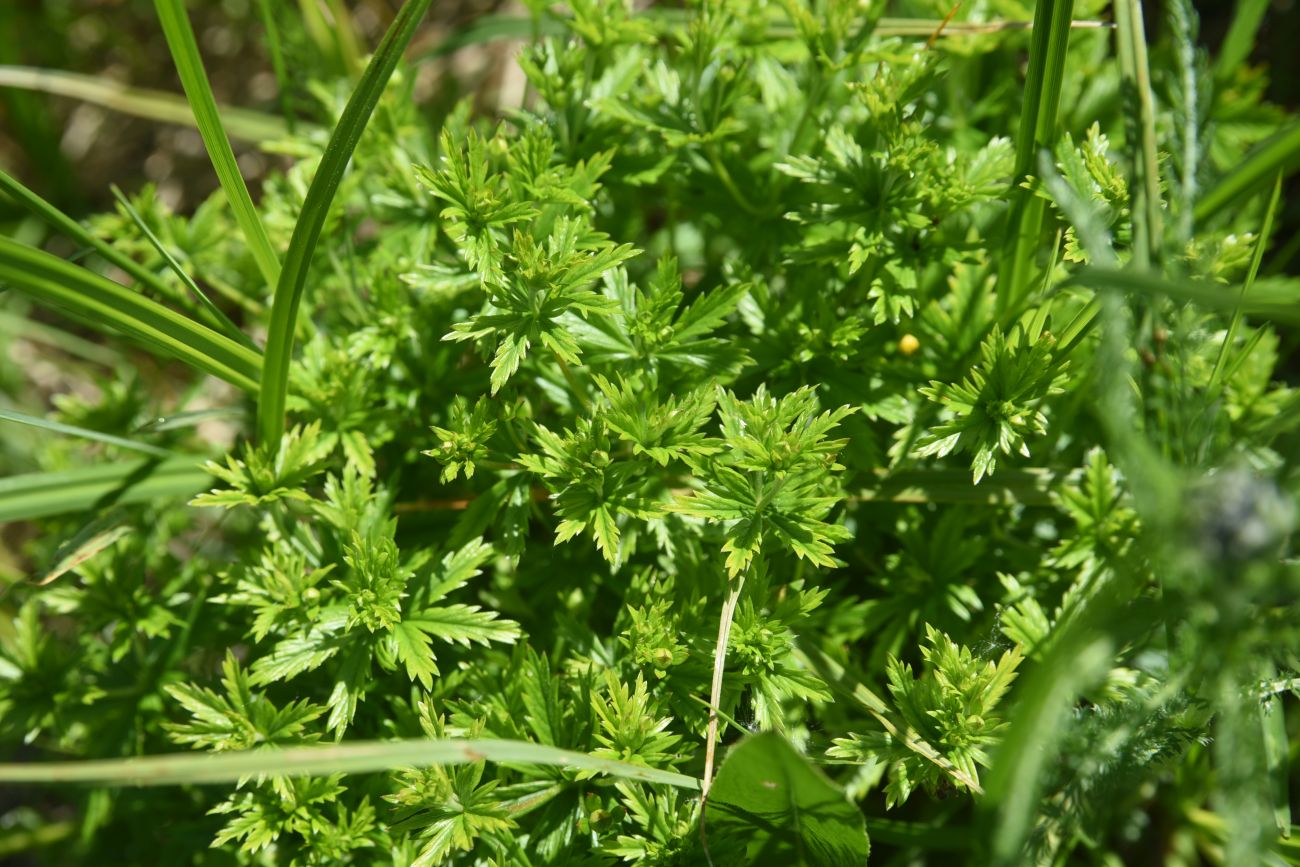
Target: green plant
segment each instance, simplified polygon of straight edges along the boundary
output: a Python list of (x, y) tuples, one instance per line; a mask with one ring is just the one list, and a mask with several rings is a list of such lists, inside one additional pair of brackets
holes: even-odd
[[(488, 17), (403, 60), (430, 3), (407, 0), (367, 61), (342, 3), (300, 3), (301, 21), (257, 7), (284, 91), (287, 51), (314, 44), (321, 81), (278, 104), (285, 120), (218, 108), (183, 2), (156, 0), (161, 22), (221, 189), (191, 213), (173, 213), (150, 186), (117, 198), (117, 210), (78, 222), (4, 171), (4, 338), (0, 518), (15, 525), (0, 546), (0, 782), (40, 787), (24, 807), (0, 799), (0, 851), (51, 863), (458, 864), (942, 863), (1296, 864), (1289, 797), (1300, 665), (1293, 535), (1300, 396), (1289, 385), (1300, 282), (1269, 267), (1285, 178), (1297, 165), (1294, 120), (1263, 101), (1250, 69), (1209, 65), (1187, 4), (1174, 2), (1159, 40), (1147, 45), (1140, 2), (1003, 2), (967, 11), (918, 0), (890, 9), (837, 0), (633, 8), (617, 0), (527, 4), (526, 18)], [(518, 103), (419, 104), (421, 64), (500, 37), (522, 38)], [(57, 89), (157, 118), (177, 119), (178, 99), (0, 68), (0, 84)], [(226, 136), (239, 134), (291, 159), (250, 195)], [(1241, 59), (1261, 11), (1245, 3), (1225, 51)]]

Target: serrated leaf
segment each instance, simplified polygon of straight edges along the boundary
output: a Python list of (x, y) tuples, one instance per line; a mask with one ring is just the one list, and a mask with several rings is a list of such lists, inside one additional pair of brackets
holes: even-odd
[(427, 609), (404, 621), (411, 626), (438, 638), (467, 645), (473, 642), (484, 644), (494, 641), (512, 643), (519, 637), (518, 625), (511, 620), (499, 619), (497, 612), (481, 610), (478, 606), (456, 604), (448, 606)]
[(413, 680), (417, 680), (427, 689), (432, 688), (432, 679), (439, 674), (429, 635), (416, 623), (408, 620), (394, 625), (390, 631), (398, 661), (404, 665), (408, 675)]

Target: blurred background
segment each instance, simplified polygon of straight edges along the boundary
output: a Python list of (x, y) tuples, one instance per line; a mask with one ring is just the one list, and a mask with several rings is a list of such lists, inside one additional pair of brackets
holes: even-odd
[[(218, 186), (197, 132), (192, 127), (140, 117), (55, 91), (99, 86), (128, 86), (123, 98), (131, 105), (145, 102), (134, 88), (183, 93), (151, 0), (0, 0), (0, 164), (67, 212), (80, 215), (113, 207), (112, 183), (129, 192), (148, 182), (155, 183), (164, 202), (182, 212), (201, 201)], [(320, 82), (345, 82), (377, 43), (401, 3), (391, 0), (192, 0), (187, 5), (218, 103), (257, 110), (278, 120), (288, 113), (306, 119), (320, 116)], [(428, 112), (437, 113), (467, 94), (492, 100), (513, 46), (495, 39), (419, 64), (419, 95)], [(499, 9), (502, 0), (440, 0), (427, 15), (411, 53), (427, 53), (474, 21)], [(246, 178), (254, 185), (275, 161), (245, 137), (234, 145)], [(263, 11), (269, 11), (282, 45), (283, 62), (297, 90), (279, 94)], [(35, 70), (51, 70), (90, 78), (40, 76)]]

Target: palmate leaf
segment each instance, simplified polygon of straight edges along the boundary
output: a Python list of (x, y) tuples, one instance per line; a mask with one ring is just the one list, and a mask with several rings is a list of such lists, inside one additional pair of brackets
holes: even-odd
[(190, 713), (194, 719), (185, 723), (164, 725), (174, 742), (217, 751), (249, 749), (268, 746), (300, 744), (315, 739), (304, 734), (305, 726), (322, 715), (325, 709), (303, 698), (278, 709), (264, 695), (253, 693), (249, 676), (229, 651), (224, 662), (222, 683), (226, 695), (188, 684), (173, 684), (165, 688), (168, 694)]
[(487, 645), (493, 642), (512, 643), (520, 636), (519, 625), (477, 605), (437, 603), (479, 574), (484, 563), (494, 555), (494, 548), (478, 538), (445, 555), (427, 578), (414, 577), (408, 586), (412, 587), (400, 621), (389, 627), (387, 637), (399, 663), (404, 667), (409, 677), (430, 689), (433, 677), (439, 675), (433, 639), (468, 646), (473, 643)]
[(915, 453), (919, 456), (945, 456), (955, 451), (973, 452), (972, 473), (976, 484), (996, 469), (998, 454), (1029, 456), (1027, 438), (1045, 433), (1047, 420), (1040, 406), (1048, 398), (1063, 392), (1065, 362), (1053, 355), (1054, 341), (1048, 334), (1031, 335), (1018, 325), (1008, 337), (996, 326), (981, 346), (981, 363), (958, 384), (951, 385), (935, 381), (920, 390), (927, 398), (944, 406), (947, 418), (935, 425), (916, 442)]
[(618, 314), (574, 323), (574, 332), (591, 362), (632, 362), (658, 373), (664, 366), (672, 370), (703, 369), (720, 378), (733, 374), (751, 361), (748, 354), (733, 342), (712, 336), (750, 291), (750, 283), (727, 282), (700, 295), (683, 310), (684, 293), (676, 260), (670, 257), (659, 259), (655, 274), (644, 289), (632, 286), (624, 269), (615, 269), (604, 276), (603, 293), (618, 305)]
[(681, 496), (667, 508), (671, 511), (726, 523), (727, 539), (723, 546), (728, 574), (740, 575), (759, 551), (766, 536), (774, 536), (799, 557), (821, 566), (833, 567), (839, 564), (833, 556), (833, 543), (849, 539), (847, 530), (823, 520), (839, 499), (816, 495), (822, 483), (814, 478), (766, 478), (759, 472), (748, 478), (724, 465), (710, 469), (711, 489), (699, 494)]
[(493, 410), (487, 399), (481, 398), (474, 404), (472, 412), (463, 397), (458, 396), (453, 400), (447, 428), (435, 426), (430, 429), (442, 440), (438, 447), (420, 453), (433, 457), (443, 465), (442, 479), (444, 483), (454, 481), (459, 474), (463, 473), (467, 479), (472, 478), (479, 463), (487, 459), (489, 454), (487, 443), (496, 431), (498, 423), (493, 416)]
[(588, 288), (590, 284), (640, 252), (630, 245), (612, 245), (604, 234), (593, 231), (585, 217), (561, 217), (544, 243), (537, 242), (528, 234), (516, 228), (499, 276), (484, 275), (485, 287), (490, 303), (486, 311), (455, 324), (444, 340), (463, 341), (487, 338), (496, 342), (492, 361), (491, 394), (496, 394), (518, 370), (531, 348), (540, 345), (551, 351), (563, 364), (578, 364), (582, 349), (569, 331), (569, 322), (614, 312), (615, 306), (608, 298)]
[(482, 283), (501, 279), (505, 227), (536, 217), (537, 208), (530, 201), (513, 201), (504, 176), (491, 172), (492, 158), (488, 141), (471, 129), (464, 142), (457, 142), (449, 131), (444, 131), (441, 140), (441, 169), (437, 171), (416, 166), (416, 175), (434, 196), (448, 203), (439, 214), (447, 223), (449, 236), (455, 241), (462, 256)]
[(497, 791), (500, 783), (497, 779), (483, 783), (484, 763), (478, 762), (449, 770), (436, 767), (423, 774), (415, 785), (389, 799), (405, 805), (396, 814), (393, 828), (400, 832), (416, 832), (423, 843), (421, 854), (412, 862), (413, 867), (424, 867), (441, 863), (454, 851), (470, 851), (480, 836), (508, 830), (514, 826), (510, 813)]
[(673, 461), (705, 456), (721, 452), (721, 444), (701, 431), (712, 416), (717, 401), (712, 388), (704, 387), (682, 396), (652, 401), (647, 393), (656, 391), (633, 380), (619, 380), (617, 385), (596, 374), (594, 381), (610, 405), (603, 417), (606, 425), (633, 446), (634, 453), (647, 455), (662, 467)]
[[(986, 748), (996, 743), (1006, 725), (997, 709), (1010, 686), (1023, 657), (1018, 649), (1007, 650), (997, 661), (977, 659), (969, 649), (953, 642), (947, 635), (927, 626), (926, 644), (921, 648), (927, 671), (916, 679), (910, 666), (891, 657), (887, 665), (889, 688), (904, 723), (924, 741), (935, 746), (944, 759), (975, 785), (979, 783), (978, 767), (990, 765)], [(889, 761), (889, 784), (885, 792), (889, 806), (903, 803), (921, 784), (932, 790), (941, 782), (949, 782), (944, 770), (895, 740), (882, 736), (875, 748), (868, 748), (868, 754)], [(851, 758), (856, 744), (870, 743), (870, 738), (856, 741), (851, 739), (831, 750), (833, 755)]]
[(540, 424), (534, 425), (534, 437), (541, 448), (541, 453), (519, 455), (518, 461), (526, 469), (540, 476), (551, 490), (556, 513), (561, 519), (556, 532), (556, 543), (567, 541), (585, 530), (590, 530), (601, 552), (609, 562), (616, 563), (620, 559), (618, 517), (645, 517), (653, 512), (652, 505), (641, 496), (636, 466), (631, 461), (610, 459), (611, 443), (602, 416), (580, 418), (575, 429), (556, 434)]
[[(0, 857), (44, 844), (49, 860), (118, 860), (140, 822), (168, 828), (137, 861), (220, 861), (312, 867), (357, 863), (708, 864), (770, 864), (865, 861), (862, 812), (907, 862), (1031, 864), (1049, 837), (1052, 862), (1109, 862), (1188, 838), (1228, 863), (1266, 864), (1285, 805), (1287, 720), (1271, 719), (1259, 754), (1258, 677), (1294, 681), (1293, 571), (1283, 539), (1249, 563), (1197, 563), (1202, 545), (1181, 545), (1184, 509), (1152, 466), (1209, 467), (1231, 450), (1286, 489), (1298, 395), (1281, 385), (1299, 281), (1237, 282), (1253, 248), (1261, 269), (1284, 270), (1292, 245), (1271, 250), (1246, 192), (1196, 226), (1194, 189), (1168, 187), (1180, 232), (1145, 231), (1160, 269), (1128, 268), (1127, 223), (1151, 212), (1126, 205), (1130, 159), (1105, 163), (1099, 145), (1050, 154), (1031, 134), (1020, 149), (1113, 209), (1113, 269), (1088, 271), (1004, 200), (1014, 165), (987, 130), (1012, 128), (1021, 110), (1013, 73), (1027, 39), (1104, 85), (1117, 79), (1102, 33), (1072, 35), (1060, 5), (1034, 22), (881, 21), (856, 1), (719, 3), (638, 12), (619, 0), (529, 1), (535, 20), (519, 18), (529, 93), (494, 126), (468, 103), (441, 110), (469, 81), (438, 80), (430, 114), (424, 73), (396, 77), (351, 159), (333, 152), (312, 182), (325, 132), (309, 128), (276, 141), (258, 207), (272, 238), (286, 239), (310, 187), (295, 243), (300, 278), (280, 282), (270, 344), (294, 383), (278, 414), (269, 395), (251, 452), (241, 416), (170, 429), (140, 423), (181, 407), (255, 403), (174, 367), (132, 366), (131, 357), (25, 321), (25, 297), (0, 323), (13, 345), (5, 383), (28, 414), (54, 384), (62, 422), (145, 444), (222, 452), (213, 501), (239, 510), (184, 509), (162, 501), (107, 513), (137, 532), (83, 535), (76, 572), (50, 588), (0, 578), (18, 622), (0, 625), (0, 749), (27, 759), (123, 755), (165, 740), (177, 754), (106, 768), (27, 765), (25, 780), (183, 782), (189, 792), (50, 792), (0, 820)], [(1175, 95), (1159, 127), (1203, 135), (1205, 160), (1177, 158), (1209, 182), (1279, 123), (1257, 70), (1224, 74), (1210, 99), (1183, 100), (1197, 61), (1193, 35), (1162, 27), (1151, 80)], [(270, 35), (282, 95), (309, 100), (312, 115), (337, 115), (348, 85), (312, 80), (313, 68), (361, 76), (346, 0), (255, 1)], [(981, 339), (1019, 322), (1079, 372), (998, 425), (941, 430), (965, 409), (926, 400), (918, 388), (939, 379), (978, 416), (997, 373), (979, 357)], [(244, 241), (221, 195), (192, 216), (137, 211), (256, 336), (267, 328)], [(189, 309), (165, 263), (121, 214), (94, 220), (103, 249), (30, 203), (27, 209), (69, 236), (51, 243), (138, 293)], [(154, 454), (92, 484), (50, 476), (0, 482), (0, 511), (20, 516), (164, 494), (172, 459)], [(841, 735), (828, 776), (851, 789), (847, 800), (792, 751), (739, 748), (715, 778), (717, 720), (743, 731), (789, 730), (812, 750)], [(52, 428), (0, 452), (52, 469), (125, 445), (67, 443)], [(86, 517), (10, 532), (37, 570)], [(1127, 759), (1164, 743), (1194, 801), (1145, 796), (1171, 768)], [(1027, 683), (993, 683), (1005, 633), (1035, 659)], [(1195, 688), (1173, 718), (1146, 713), (1133, 685), (1160, 693)], [(1103, 106), (1101, 131), (1119, 142), (1121, 111), (1106, 97), (1077, 107)], [(936, 467), (904, 467), (920, 438), (935, 434)], [(0, 34), (27, 28), (25, 5), (0, 3)], [(1018, 279), (995, 248), (1026, 229)], [(926, 621), (940, 623), (960, 650), (919, 645)], [(1030, 91), (1074, 93), (1079, 82), (1052, 84), (1033, 60)], [(224, 684), (211, 655), (229, 646), (242, 662)], [(1020, 349), (1006, 354), (1009, 373), (1048, 367)], [(339, 751), (300, 753), (296, 741), (343, 738)], [(223, 775), (228, 793), (199, 792), (191, 780)], [(879, 819), (908, 791), (907, 821)], [(920, 47), (960, 31), (956, 52)], [(1095, 606), (1106, 586), (1135, 597)], [(44, 230), (35, 220), (13, 224), (24, 240)], [(1214, 749), (1184, 751), (1219, 726)], [(1104, 444), (1117, 470), (1085, 457)], [(659, 259), (621, 258), (625, 241)], [(312, 239), (312, 208), (330, 215)], [(622, 782), (586, 777), (615, 766)]]
[(323, 470), (325, 461), (334, 448), (334, 442), (321, 436), (320, 422), (314, 422), (304, 427), (295, 427), (272, 445), (246, 445), (243, 459), (226, 456), (224, 464), (214, 461), (205, 464), (204, 469), (228, 485), (196, 496), (191, 505), (230, 508), (241, 506), (257, 506), (283, 499), (310, 500), (309, 495), (301, 488), (304, 482)]
[(824, 520), (838, 501), (835, 474), (842, 469), (834, 457), (845, 441), (828, 439), (828, 435), (853, 408), (845, 407), (818, 415), (814, 391), (806, 388), (776, 400), (761, 386), (749, 401), (741, 401), (733, 394), (719, 388), (718, 409), (721, 420), (723, 453), (699, 462), (698, 471), (706, 486), (702, 492), (678, 497), (668, 510), (726, 524), (726, 571), (733, 577), (745, 571), (769, 535), (800, 557), (820, 566), (835, 567), (832, 545), (849, 537), (846, 530)]
[(253, 854), (269, 847), (286, 836), (315, 836), (323, 834), (325, 824), (321, 811), (325, 805), (335, 802), (346, 791), (337, 774), (329, 777), (278, 780), (254, 787), (246, 787), (234, 793), (211, 810), (212, 815), (234, 815), (215, 836), (213, 845), (217, 846), (239, 840), (241, 852)]

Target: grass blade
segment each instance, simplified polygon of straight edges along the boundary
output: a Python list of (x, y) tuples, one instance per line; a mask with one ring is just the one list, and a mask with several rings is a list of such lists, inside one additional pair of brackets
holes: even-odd
[(225, 334), (233, 340), (246, 346), (251, 350), (256, 351), (257, 347), (203, 292), (142, 218), (119, 188), (114, 185), (112, 190), (119, 204), (177, 277), (189, 291), (191, 297), (198, 305), (198, 313), (208, 320), (208, 324)]
[(250, 196), (239, 169), (212, 92), (183, 0), (155, 0), (155, 6), (199, 131), (226, 196), (255, 261), (268, 286), (275, 286), (279, 278), (280, 263)]
[(312, 257), (330, 206), (355, 147), (396, 65), (432, 0), (407, 0), (391, 25), (348, 102), (326, 148), (297, 220), (274, 297), (262, 373), (262, 391), (258, 407), (258, 434), (263, 441), (277, 441), (283, 432), (290, 360), (299, 309)]
[(1238, 0), (1232, 21), (1227, 34), (1220, 47), (1214, 65), (1213, 74), (1216, 82), (1224, 82), (1234, 74), (1247, 60), (1256, 43), (1256, 38), (1261, 24), (1269, 6), (1269, 0)]
[(1116, 4), (1118, 56), (1126, 96), (1133, 101), (1137, 124), (1136, 139), (1140, 146), (1135, 164), (1136, 184), (1136, 203), (1133, 209), (1134, 247), (1135, 265), (1143, 270), (1159, 260), (1163, 240), (1162, 213), (1155, 119), (1154, 97), (1152, 92), (1141, 0), (1119, 0)]
[(349, 54), (349, 44), (343, 30), (351, 27), (351, 21), (341, 22), (333, 20), (333, 10), (326, 7), (324, 0), (297, 0), (298, 19), (320, 55), (329, 58), (335, 74), (355, 79), (361, 68), (361, 49), (352, 39), (353, 53)]
[(175, 292), (155, 274), (108, 243), (90, 233), (79, 223), (12, 177), (0, 168), (0, 190), (12, 197), (18, 204), (62, 234), (82, 246), (93, 250), (100, 256), (161, 296), (174, 299)]
[(83, 361), (112, 368), (123, 359), (119, 349), (79, 337), (61, 328), (35, 321), (23, 315), (0, 311), (0, 336), (12, 339), (20, 339), (32, 342)]
[(1286, 176), (1300, 167), (1300, 120), (1292, 123), (1252, 149), (1243, 160), (1204, 194), (1196, 203), (1194, 217), (1198, 223), (1227, 210), (1240, 199), (1256, 192), (1270, 179), (1279, 173)]
[(1282, 186), (1280, 174), (1275, 184), (1260, 233), (1257, 239), (1245, 280), (1242, 285), (1238, 297), (1238, 303), (1234, 310), (1222, 343), (1206, 390), (1208, 394), (1217, 396), (1218, 387), (1221, 381), (1230, 348), (1235, 341), (1236, 332), (1239, 327), (1242, 316), (1242, 307), (1257, 277), (1265, 249), (1269, 243), (1274, 221), (1280, 202)]
[(277, 96), (288, 133), (293, 134), (295, 127), (295, 121), (290, 104), (290, 81), (285, 63), (283, 49), (273, 10), (269, 0), (258, 0), (258, 6), (265, 33), (265, 37), (277, 83)]
[(139, 426), (134, 433), (149, 433), (193, 427), (212, 419), (243, 419), (245, 413), (241, 407), (214, 407), (205, 409), (179, 412), (168, 416), (161, 416)]
[(91, 430), (15, 411), (0, 409), (0, 420), (18, 423), (60, 434), (91, 440), (162, 458), (173, 457), (175, 453), (162, 448)]
[(357, 34), (357, 27), (345, 4), (340, 0), (325, 0), (330, 19), (328, 23), (329, 29), (337, 44), (341, 59), (349, 76), (355, 77), (361, 72), (363, 53)]
[(39, 250), (0, 236), (0, 279), (15, 289), (41, 302), (57, 306), (101, 329), (106, 326), (133, 338), (151, 349), (174, 357), (201, 371), (221, 378), (247, 391), (255, 393), (259, 386), (260, 364), (256, 353), (224, 336), (113, 281)]
[(1178, 175), (1177, 214), (1177, 238), (1180, 245), (1185, 246), (1191, 242), (1194, 229), (1193, 211), (1197, 192), (1197, 172), (1201, 161), (1200, 126), (1201, 111), (1197, 77), (1197, 18), (1189, 0), (1170, 0), (1167, 11), (1171, 40), (1174, 45), (1178, 78), (1178, 86), (1172, 89), (1173, 115), (1176, 125), (1180, 159), (1176, 162)]
[(1292, 816), (1289, 787), (1289, 737), (1286, 723), (1285, 706), (1279, 697), (1258, 704), (1258, 712), (1262, 729), (1265, 764), (1272, 803), (1272, 812), (1279, 831), (1283, 837), (1290, 837)]
[(1008, 318), (1018, 307), (1030, 285), (1045, 209), (1043, 199), (1021, 185), (1032, 171), (1038, 151), (1052, 147), (1056, 140), (1058, 111), (1073, 10), (1073, 0), (1038, 0), (1035, 10), (1024, 98), (1016, 143), (1016, 156), (1001, 273), (1005, 275), (1005, 284), (1000, 278), (997, 296), (999, 318)]
[(502, 39), (527, 39), (536, 34), (540, 36), (563, 36), (567, 31), (563, 22), (544, 15), (538, 22), (535, 30), (533, 20), (527, 16), (485, 15), (475, 19), (452, 33), (433, 47), (418, 54), (415, 59), (417, 63), (451, 55), (466, 47)]
[(413, 739), (393, 741), (364, 741), (334, 745), (315, 745), (276, 750), (257, 750), (216, 753), (162, 755), (112, 760), (0, 764), (0, 783), (86, 783), (141, 786), (210, 783), (232, 783), (251, 776), (380, 772), (400, 768), (463, 764), (487, 760), (500, 763), (567, 767), (595, 771), (619, 777), (698, 791), (699, 781), (683, 774), (639, 766), (530, 742), (488, 739)]
[[(13, 65), (0, 65), (0, 86), (67, 97), (140, 118), (193, 127), (196, 118), (184, 97), (164, 91), (131, 86), (95, 77), (65, 71)], [(283, 137), (288, 130), (285, 123), (272, 115), (248, 109), (223, 106), (219, 109), (227, 131), (233, 139), (255, 144)]]
[(1282, 282), (1277, 289), (1266, 291), (1253, 291), (1248, 299), (1243, 299), (1239, 289), (1235, 294), (1230, 287), (1222, 284), (1197, 280), (1168, 280), (1148, 274), (1094, 267), (1085, 267), (1060, 285), (1064, 287), (1079, 285), (1123, 291), (1162, 295), (1177, 300), (1195, 303), (1213, 309), (1229, 309), (1240, 308), (1244, 314), (1261, 316), (1277, 322), (1292, 324), (1300, 323), (1300, 309), (1296, 305), (1300, 300), (1295, 289)]
[[(49, 100), (42, 99), (38, 94), (23, 89), (7, 88), (0, 95), (0, 105), (5, 113), (6, 135), (19, 146), (40, 182), (54, 199), (77, 211), (87, 206), (79, 181), (60, 145), (62, 131)], [(19, 3), (0, 4), (0, 55), (0, 66), (20, 63), (30, 48), (24, 43), (39, 31), (41, 16), (34, 16)]]
[(194, 457), (177, 457), (168, 459), (113, 463), (64, 471), (23, 474), (0, 479), (0, 524), (14, 521), (31, 520), (101, 507), (111, 503), (126, 504), (146, 502), (160, 498), (190, 496), (211, 485), (211, 477)]
[(1051, 767), (1071, 707), (1077, 695), (1103, 675), (1112, 661), (1113, 647), (1107, 635), (1093, 636), (1088, 641), (1079, 628), (1060, 638), (1052, 657), (1033, 671), (1022, 688), (1012, 725), (999, 748), (987, 781), (986, 811), (993, 814), (985, 824), (991, 840), (992, 864), (996, 867), (1009, 867), (1024, 863), (1022, 847), (1030, 832), (1034, 811), (1038, 806), (1045, 772)]

